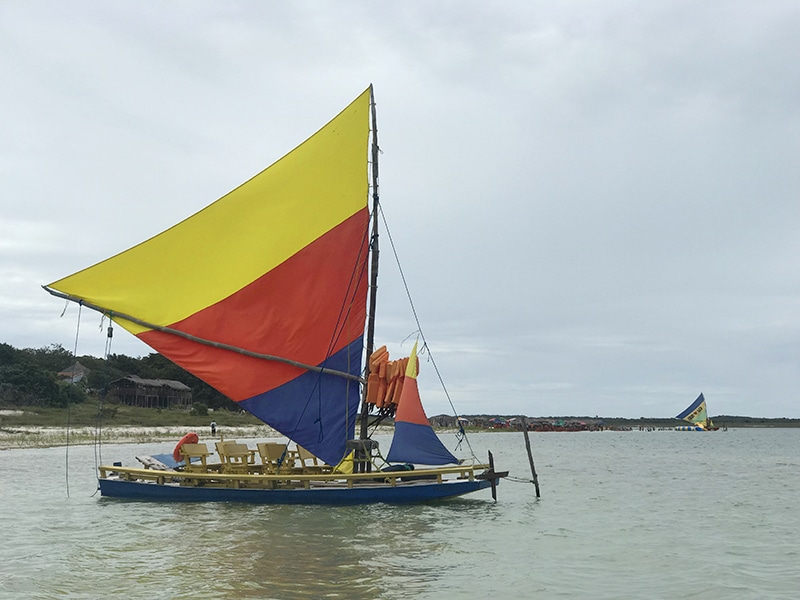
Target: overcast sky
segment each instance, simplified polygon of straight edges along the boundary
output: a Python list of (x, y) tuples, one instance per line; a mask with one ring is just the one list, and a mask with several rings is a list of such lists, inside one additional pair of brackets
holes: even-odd
[[(800, 68), (800, 3), (793, 1), (596, 1), (264, 2), (250, 1), (134, 2), (2, 0), (0, 15), (0, 341), (18, 347), (75, 346), (78, 309), (48, 295), (40, 287), (151, 237), (221, 196), (300, 144), (373, 82), (377, 100), (382, 204), (422, 327), (458, 413), (673, 417), (703, 391), (711, 414), (800, 417)], [(408, 352), (416, 330), (383, 236), (378, 342)], [(102, 355), (105, 342), (98, 313), (83, 312), (77, 354)], [(424, 358), (419, 379), (428, 415), (452, 412)], [(111, 351), (137, 357), (150, 350), (118, 327)]]

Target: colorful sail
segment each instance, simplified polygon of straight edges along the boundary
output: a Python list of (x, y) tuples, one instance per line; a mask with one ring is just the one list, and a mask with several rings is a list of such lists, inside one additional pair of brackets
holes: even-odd
[(402, 462), (425, 465), (439, 465), (457, 463), (458, 459), (446, 449), (431, 427), (421, 403), (417, 381), (418, 369), (417, 344), (415, 343), (411, 353), (403, 380), (401, 393), (395, 416), (395, 432), (387, 458), (388, 462)]
[[(164, 232), (105, 261), (53, 283), (46, 287), (99, 309), (150, 346), (330, 464), (336, 464), (343, 458), (346, 440), (353, 437), (359, 394), (367, 286), (368, 222), (368, 155), (370, 96), (369, 88), (316, 134), (268, 168), (206, 208)], [(350, 374), (352, 379), (239, 353), (226, 346)], [(159, 328), (168, 328), (216, 345), (198, 342)]]
[(708, 418), (705, 400), (702, 392), (698, 397), (688, 408), (678, 415), (676, 417), (699, 427), (705, 428), (710, 421)]

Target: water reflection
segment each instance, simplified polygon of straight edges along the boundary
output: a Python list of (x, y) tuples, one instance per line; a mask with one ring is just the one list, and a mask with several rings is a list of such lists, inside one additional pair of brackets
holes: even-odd
[(406, 597), (433, 590), (441, 573), (441, 562), (430, 558), (452, 552), (457, 537), (442, 537), (442, 522), (456, 525), (469, 514), (475, 502), (451, 502), (441, 505), (394, 507), (385, 506), (327, 507), (200, 505), (186, 507), (167, 524), (162, 523), (161, 528), (173, 530), (184, 539), (193, 539), (193, 544), (175, 548), (174, 561), (182, 565), (186, 580), (203, 581), (205, 589), (200, 591), (217, 597), (240, 598), (378, 598)]

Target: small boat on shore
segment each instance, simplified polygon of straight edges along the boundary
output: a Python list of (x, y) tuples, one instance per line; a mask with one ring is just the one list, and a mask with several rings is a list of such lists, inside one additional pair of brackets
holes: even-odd
[[(115, 464), (99, 466), (99, 486), (102, 496), (154, 500), (317, 504), (420, 501), (450, 497), (490, 488), (495, 499), (498, 480), (508, 474), (495, 472), (492, 460), (458, 459), (442, 443), (429, 424), (419, 397), (417, 342), (408, 357), (391, 361), (386, 347), (374, 348), (378, 263), (378, 143), (372, 85), (324, 127), (277, 162), (204, 209), (167, 230), (115, 256), (43, 287), (51, 294), (100, 312), (173, 362), (203, 380), (286, 437), (289, 442), (276, 447), (265, 442), (254, 447), (219, 439), (212, 447), (196, 438), (186, 438), (175, 450), (180, 466), (145, 457), (142, 469)], [(368, 429), (392, 417), (396, 427), (390, 450), (385, 457)], [(421, 351), (428, 349), (420, 333)]]
[(702, 392), (693, 403), (677, 416), (675, 418), (683, 420), (691, 424), (688, 425), (674, 427), (676, 431), (715, 431), (719, 429), (708, 416), (706, 403)]

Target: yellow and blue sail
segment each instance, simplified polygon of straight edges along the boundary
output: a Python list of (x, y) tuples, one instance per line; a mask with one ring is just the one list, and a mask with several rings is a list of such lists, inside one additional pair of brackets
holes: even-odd
[[(370, 99), (369, 88), (317, 133), (268, 168), (196, 214), (152, 238), (102, 262), (46, 286), (99, 308), (144, 342), (330, 464), (336, 464), (343, 458), (346, 440), (352, 438), (360, 394), (361, 363), (366, 312), (368, 236), (368, 155)], [(352, 379), (259, 358), (174, 335), (160, 328), (175, 330), (213, 343), (351, 374)]]
[(680, 419), (704, 428), (708, 420), (706, 404), (703, 393), (701, 393), (693, 403), (675, 418)]
[(432, 429), (422, 406), (417, 383), (418, 367), (417, 344), (415, 343), (410, 356), (404, 377), (399, 401), (395, 415), (395, 432), (387, 458), (388, 462), (401, 462), (425, 465), (440, 465), (457, 463), (458, 459), (448, 451)]

